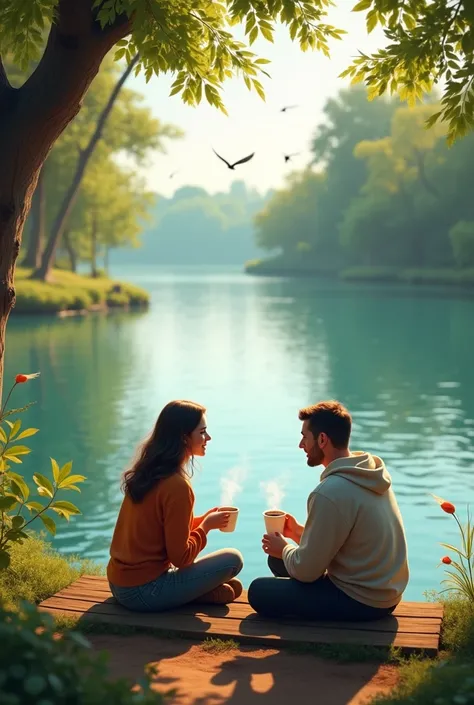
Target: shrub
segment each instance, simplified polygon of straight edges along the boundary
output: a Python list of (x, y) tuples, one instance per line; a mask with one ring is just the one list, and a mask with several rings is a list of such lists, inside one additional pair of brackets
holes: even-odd
[(11, 561), (9, 567), (0, 571), (0, 601), (11, 607), (18, 604), (22, 600), (38, 603), (56, 593), (73, 582), (83, 574), (102, 574), (104, 569), (91, 561), (80, 559), (74, 556), (63, 556), (53, 549), (50, 544), (44, 539), (44, 535), (28, 534), (29, 539), (21, 544), (15, 543), (11, 546), (10, 555)]
[(131, 705), (140, 703), (144, 705), (163, 703), (163, 697), (151, 691), (149, 675), (140, 681), (137, 691), (132, 692), (126, 679), (109, 680), (105, 653), (98, 656), (89, 651), (90, 646), (83, 636), (72, 631), (66, 633), (59, 638), (54, 634), (54, 622), (50, 615), (40, 613), (34, 605), (22, 603), (17, 611), (0, 608), (0, 702), (4, 705), (23, 705), (30, 702), (40, 705)]

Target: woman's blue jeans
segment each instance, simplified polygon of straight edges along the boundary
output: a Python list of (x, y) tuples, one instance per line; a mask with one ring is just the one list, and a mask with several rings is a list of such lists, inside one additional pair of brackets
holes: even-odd
[(241, 553), (234, 549), (223, 549), (197, 559), (195, 562), (183, 568), (172, 568), (154, 580), (142, 585), (131, 587), (121, 587), (110, 584), (111, 591), (116, 600), (123, 606), (133, 611), (142, 612), (159, 612), (180, 606), (193, 601), (201, 596), (233, 578), (243, 569), (243, 559)]

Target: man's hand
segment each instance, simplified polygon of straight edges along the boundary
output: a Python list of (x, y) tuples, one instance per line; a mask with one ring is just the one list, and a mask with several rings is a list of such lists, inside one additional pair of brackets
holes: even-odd
[(290, 514), (286, 514), (284, 527), (283, 532), (283, 536), (291, 539), (299, 544), (304, 527), (297, 522), (295, 518)]
[(268, 555), (277, 558), (282, 558), (282, 554), (284, 549), (288, 544), (285, 540), (281, 534), (276, 533), (274, 534), (266, 534), (263, 536), (262, 543), (263, 551)]

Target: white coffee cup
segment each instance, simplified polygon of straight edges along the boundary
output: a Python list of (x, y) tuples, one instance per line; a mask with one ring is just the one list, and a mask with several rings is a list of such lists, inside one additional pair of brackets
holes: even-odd
[(220, 512), (225, 512), (230, 514), (229, 521), (226, 527), (220, 529), (221, 532), (233, 532), (235, 529), (239, 511), (239, 509), (235, 507), (227, 506), (219, 507), (218, 510)]
[(265, 524), (267, 534), (279, 533), (282, 534), (284, 529), (286, 515), (284, 511), (278, 510), (268, 510), (263, 513)]

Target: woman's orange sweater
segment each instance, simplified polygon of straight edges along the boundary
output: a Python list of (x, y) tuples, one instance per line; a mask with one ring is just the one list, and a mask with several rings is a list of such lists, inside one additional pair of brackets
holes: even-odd
[(195, 498), (191, 485), (182, 474), (177, 474), (159, 481), (140, 503), (135, 503), (126, 495), (122, 503), (113, 536), (110, 551), (111, 556), (107, 568), (107, 577), (110, 582), (119, 587), (130, 587), (139, 586), (156, 579), (172, 566), (181, 568), (192, 563), (207, 543), (207, 536), (201, 525), (203, 517), (193, 517), (193, 510)]

